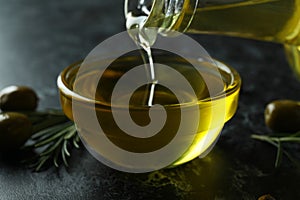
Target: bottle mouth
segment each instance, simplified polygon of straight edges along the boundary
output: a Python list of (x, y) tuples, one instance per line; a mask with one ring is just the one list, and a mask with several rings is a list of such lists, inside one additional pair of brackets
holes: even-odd
[(151, 10), (155, 1), (156, 0), (125, 0), (124, 11), (125, 12), (125, 16), (127, 16), (128, 13), (132, 13), (132, 15), (137, 17), (142, 16), (147, 16), (150, 14), (150, 10)]
[[(157, 21), (158, 17), (159, 16), (153, 16), (154, 12), (153, 11), (156, 13), (162, 14), (162, 9), (164, 2), (165, 1), (159, 0), (160, 1), (154, 0), (125, 0), (124, 10), (125, 14), (127, 31), (128, 30), (138, 28), (140, 29), (150, 27), (160, 27), (160, 23), (153, 24), (155, 23), (152, 22)], [(148, 22), (151, 22), (151, 25), (149, 26)]]
[(124, 10), (126, 19), (126, 25), (127, 29), (138, 28), (156, 28), (166, 30), (171, 29), (176, 21), (176, 16), (180, 16), (182, 13), (184, 4), (190, 2), (186, 0), (125, 0)]
[(128, 30), (134, 28), (156, 28), (161, 35), (168, 36), (174, 36), (178, 35), (178, 32), (185, 32), (189, 26), (193, 18), (199, 0), (125, 0), (124, 10), (126, 19), (126, 25)]

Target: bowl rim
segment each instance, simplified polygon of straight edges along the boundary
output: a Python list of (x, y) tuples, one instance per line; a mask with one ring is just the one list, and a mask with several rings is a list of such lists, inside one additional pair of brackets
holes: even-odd
[[(227, 98), (228, 97), (236, 92), (240, 93), (239, 92), (240, 88), (241, 88), (242, 82), (241, 78), (238, 72), (232, 67), (216, 59), (212, 59), (216, 65), (217, 69), (220, 70), (220, 69), (224, 71), (228, 74), (230, 75), (230, 83), (228, 87), (225, 91), (218, 93), (216, 94), (218, 95), (208, 97), (204, 99), (198, 100), (196, 104), (193, 100), (193, 102), (189, 102), (178, 104), (169, 104), (165, 105), (166, 107), (183, 106), (188, 105), (186, 106), (194, 105), (202, 103), (215, 101), (222, 98), (223, 97)], [(60, 93), (63, 93), (63, 95), (74, 100), (74, 99), (82, 102), (94, 104), (98, 104), (104, 106), (108, 106), (105, 102), (97, 100), (92, 99), (81, 95), (75, 92), (67, 86), (68, 84), (66, 80), (66, 75), (67, 77), (68, 73), (77, 68), (82, 64), (83, 60), (80, 60), (70, 65), (64, 69), (63, 70), (59, 75), (57, 79), (57, 85)], [(121, 108), (124, 107), (121, 105), (117, 105)], [(134, 108), (139, 108), (135, 106)]]

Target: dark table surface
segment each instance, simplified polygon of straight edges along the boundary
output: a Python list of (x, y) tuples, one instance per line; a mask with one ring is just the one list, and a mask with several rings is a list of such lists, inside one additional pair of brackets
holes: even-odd
[[(264, 124), (263, 112), (266, 104), (271, 100), (286, 98), (295, 100), (300, 99), (300, 86), (286, 62), (282, 46), (275, 44), (217, 36), (194, 36), (207, 50), (212, 56), (225, 62), (237, 69), (243, 79), (243, 83), (238, 110), (233, 119), (226, 125), (216, 146), (210, 154), (204, 159), (196, 159), (186, 164), (173, 169), (168, 169), (145, 174), (130, 174), (114, 170), (105, 166), (93, 158), (83, 147), (79, 150), (73, 150), (69, 168), (51, 169), (36, 174), (23, 166), (7, 160), (0, 156), (0, 200), (41, 199), (199, 199), (203, 200), (218, 199), (236, 199), (255, 200), (261, 195), (268, 193), (281, 200), (300, 199), (299, 185), (300, 179), (299, 170), (285, 158), (280, 169), (274, 170), (274, 162), (276, 149), (264, 143), (256, 141), (250, 138), (250, 134), (269, 132)], [(49, 0), (45, 1), (35, 0), (0, 0), (0, 88), (14, 84), (31, 86), (38, 92), (40, 100), (39, 109), (52, 108), (60, 108), (56, 83), (59, 72), (71, 63), (84, 58), (95, 46), (108, 37), (125, 30), (123, 12), (123, 0), (108, 1), (100, 0)], [(299, 148), (293, 147), (293, 151), (299, 152)]]

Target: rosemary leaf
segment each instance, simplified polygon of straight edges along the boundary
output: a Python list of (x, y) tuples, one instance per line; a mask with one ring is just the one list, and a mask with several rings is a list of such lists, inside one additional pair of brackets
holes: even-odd
[(36, 148), (43, 146), (52, 142), (54, 142), (52, 141), (62, 136), (65, 132), (66, 131), (62, 130), (48, 138), (49, 139), (43, 140), (39, 142), (34, 145)]
[(42, 159), (39, 160), (39, 163), (36, 168), (35, 171), (39, 171), (46, 162), (50, 157), (48, 156), (44, 156), (40, 158)]
[(46, 135), (47, 136), (48, 136), (52, 134), (53, 133), (55, 133), (60, 130), (65, 126), (68, 126), (64, 124), (58, 124), (60, 125), (56, 125), (49, 128), (47, 128), (36, 133), (30, 138), (33, 140), (37, 140), (43, 137), (44, 140)]
[(70, 132), (69, 133), (65, 135), (64, 139), (67, 140), (73, 137), (77, 132), (74, 125), (70, 128), (74, 130), (70, 130)]
[(275, 168), (278, 168), (280, 166), (282, 159), (282, 151), (283, 153), (282, 149), (282, 145), (280, 140), (278, 140), (277, 154), (276, 157), (275, 164)]
[(53, 162), (56, 168), (57, 167), (58, 168), (59, 167), (58, 160), (60, 150), (59, 149), (61, 148), (56, 148), (54, 152), (54, 155)]
[(60, 138), (55, 144), (51, 146), (50, 144), (48, 148), (49, 149), (47, 149), (40, 154), (40, 156), (44, 156), (50, 154), (60, 145), (63, 140), (63, 138)]
[(290, 136), (291, 137), (299, 137), (300, 135), (300, 131), (299, 131), (295, 133)]
[(299, 169), (300, 169), (300, 164), (299, 160), (297, 160), (288, 153), (289, 152), (283, 151), (287, 158)]
[(38, 112), (22, 112), (27, 115), (34, 125), (33, 135), (30, 139), (30, 143), (21, 148), (24, 149), (31, 149), (37, 154), (30, 157), (25, 162), (30, 164), (29, 166), (36, 169), (34, 171), (39, 171), (46, 168), (46, 163), (50, 164), (52, 159), (53, 165), (58, 168), (61, 161), (67, 168), (69, 165), (66, 158), (71, 156), (69, 149), (73, 148), (71, 147), (79, 148), (79, 142), (80, 140), (75, 127), (74, 123), (66, 118), (62, 111), (58, 110), (47, 110), (49, 111)]
[(61, 125), (57, 125), (61, 127), (60, 128), (58, 132), (53, 134), (49, 134), (49, 137), (47, 137), (44, 139), (40, 141), (35, 144), (35, 147), (39, 147), (47, 144), (50, 143), (56, 139), (60, 137), (64, 137), (64, 135), (68, 132), (70, 128), (69, 124), (63, 124)]
[[(63, 161), (65, 166), (68, 167), (68, 163), (66, 159), (65, 148), (61, 148), (61, 153)], [(66, 141), (65, 139), (63, 146), (67, 145), (66, 144)]]
[(78, 141), (77, 143), (78, 139), (76, 139), (80, 137), (77, 135), (74, 137), (73, 138), (73, 145), (77, 148), (79, 148)]
[(294, 137), (283, 137), (278, 139), (282, 142), (300, 142), (300, 138)]
[(35, 133), (39, 131), (43, 130), (54, 125), (65, 122), (67, 121), (66, 117), (60, 116), (58, 117), (52, 118), (45, 120), (38, 124), (34, 126), (33, 131)]
[(266, 142), (276, 147), (277, 148), (277, 152), (276, 156), (275, 165), (276, 168), (280, 166), (282, 160), (283, 154), (292, 162), (298, 167), (300, 168), (300, 163), (290, 155), (287, 151), (283, 149), (282, 143), (299, 143), (300, 141), (300, 131), (297, 132), (292, 134), (283, 133), (279, 134), (282, 136), (280, 136), (277, 134), (276, 136), (260, 135), (251, 135), (251, 138), (265, 142)]
[(70, 156), (70, 153), (68, 152), (67, 145), (67, 140), (64, 140), (63, 147), (63, 149), (66, 155), (69, 156)]

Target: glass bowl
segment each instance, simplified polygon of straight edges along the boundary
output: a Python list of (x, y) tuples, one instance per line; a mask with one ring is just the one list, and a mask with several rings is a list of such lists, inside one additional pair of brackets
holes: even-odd
[[(63, 111), (70, 119), (74, 121), (82, 141), (85, 146), (92, 155), (100, 161), (109, 166), (116, 169), (129, 172), (144, 172), (151, 171), (166, 167), (173, 167), (187, 162), (197, 157), (203, 157), (211, 150), (218, 138), (225, 123), (235, 114), (238, 104), (238, 98), (241, 85), (240, 75), (232, 68), (216, 60), (212, 63), (199, 59), (194, 62), (201, 65), (197, 70), (186, 60), (177, 56), (155, 56), (157, 62), (166, 64), (176, 71), (172, 74), (163, 65), (155, 69), (159, 75), (157, 79), (168, 86), (157, 83), (153, 84), (146, 80), (148, 76), (134, 76), (135, 80), (127, 79), (126, 84), (118, 84), (127, 73), (132, 72), (135, 66), (143, 65), (143, 59), (139, 56), (126, 55), (110, 62), (100, 61), (90, 64), (81, 71), (81, 62), (74, 63), (62, 71), (58, 78), (58, 86), (60, 93), (60, 98)], [(182, 75), (194, 91), (192, 95), (182, 88), (179, 79), (173, 79), (176, 73)], [(134, 85), (142, 81), (147, 83), (138, 87)], [(149, 97), (152, 92), (152, 105), (149, 104)], [(130, 134), (130, 131), (138, 130), (136, 135)], [(110, 63), (108, 68), (102, 67), (105, 63)], [(154, 129), (156, 134), (151, 133)], [(115, 115), (119, 115), (117, 120)], [(132, 87), (135, 88), (132, 93)]]

